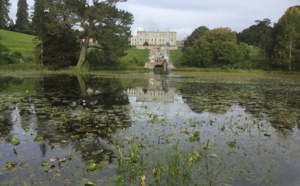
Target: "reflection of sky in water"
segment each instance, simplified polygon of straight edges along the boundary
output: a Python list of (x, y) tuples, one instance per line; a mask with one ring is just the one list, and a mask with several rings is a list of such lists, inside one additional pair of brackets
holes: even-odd
[[(242, 106), (234, 102), (223, 107), (221, 112), (208, 112), (209, 109), (201, 109), (208, 102), (213, 106), (217, 105), (213, 98), (210, 100), (205, 97), (185, 92), (184, 97), (192, 98), (185, 102), (180, 93), (176, 92), (173, 97), (169, 96), (167, 101), (156, 99), (155, 94), (148, 99), (144, 97), (138, 98), (129, 94), (128, 100), (130, 104), (125, 103), (121, 108), (125, 107), (127, 117), (127, 108), (129, 108), (129, 115), (133, 122), (130, 127), (126, 127), (112, 135), (117, 140), (128, 144), (128, 139), (135, 137), (137, 141), (144, 143), (148, 159), (173, 147), (179, 141), (180, 148), (188, 150), (192, 148), (199, 150), (203, 153), (203, 146), (210, 140), (209, 145), (211, 149), (207, 153), (208, 160), (204, 158), (192, 168), (194, 184), (206, 179), (213, 173), (215, 184), (252, 185), (251, 182), (269, 185), (300, 185), (300, 180), (298, 176), (300, 169), (300, 148), (299, 144), (300, 138), (299, 129), (295, 126), (292, 131), (279, 132), (274, 129), (268, 120), (264, 120), (264, 114), (260, 119), (254, 116)], [(101, 175), (85, 174), (85, 162), (82, 158), (85, 151), (75, 146), (83, 147), (81, 138), (79, 143), (64, 143), (50, 141), (57, 137), (55, 132), (51, 133), (52, 137), (47, 138), (41, 143), (33, 142), (36, 136), (47, 133), (45, 125), (49, 126), (57, 121), (61, 122), (63, 118), (58, 115), (46, 121), (34, 114), (34, 110), (28, 115), (20, 114), (19, 106), (9, 109), (7, 116), (12, 124), (10, 133), (5, 136), (1, 136), (0, 151), (0, 165), (4, 168), (6, 161), (15, 161), (19, 164), (28, 163), (30, 167), (23, 169), (19, 167), (7, 172), (1, 171), (5, 173), (5, 178), (0, 176), (0, 181), (18, 175), (28, 179), (31, 175), (34, 179), (47, 179), (56, 183), (64, 183), (64, 179), (72, 179), (76, 180), (90, 176), (96, 179), (111, 177), (111, 171), (116, 176), (118, 168), (108, 170), (105, 177), (105, 170), (101, 170)], [(167, 86), (168, 81), (164, 78), (157, 83), (151, 81), (151, 86), (142, 89), (142, 96), (149, 91), (154, 91), (160, 84), (166, 87), (160, 87), (159, 91), (166, 91), (175, 90)], [(41, 165), (42, 161), (53, 163), (61, 177), (52, 177), (57, 172), (46, 173)], [(73, 118), (88, 111), (74, 104), (73, 108), (68, 111)], [(72, 161), (67, 161), (61, 169), (58, 165), (58, 160), (65, 157), (72, 153)], [(200, 141), (190, 142), (189, 139), (195, 131), (200, 131)], [(13, 146), (8, 141), (13, 137), (19, 138), (22, 143), (18, 146)], [(194, 97), (199, 96), (196, 105), (197, 113), (192, 110), (191, 103)], [(106, 144), (108, 149), (115, 144), (99, 138), (100, 144)], [(58, 134), (60, 141), (63, 137), (70, 140), (70, 136), (66, 134)], [(230, 148), (228, 142), (236, 141), (236, 147)], [(17, 156), (13, 152), (13, 147), (18, 150)], [(29, 105), (25, 108), (34, 109), (34, 105)], [(40, 104), (35, 106), (43, 107), (43, 100)], [(52, 150), (50, 144), (55, 145)], [(212, 153), (215, 157), (209, 157)], [(97, 103), (92, 106), (97, 107)], [(57, 103), (62, 101), (58, 99)]]
[[(300, 182), (300, 178), (293, 176), (285, 177), (287, 169), (287, 162), (294, 162), (294, 170), (300, 170), (300, 148), (297, 144), (300, 139), (299, 134), (299, 129), (295, 126), (293, 131), (286, 134), (276, 132), (270, 123), (262, 118), (258, 119), (246, 112), (244, 108), (237, 104), (234, 104), (223, 114), (206, 112), (198, 113), (192, 111), (182, 98), (182, 96), (177, 94), (173, 102), (169, 103), (150, 101), (152, 102), (137, 102), (136, 97), (129, 97), (130, 107), (131, 108), (130, 115), (134, 122), (133, 126), (120, 133), (119, 137), (123, 136), (128, 137), (139, 136), (152, 147), (159, 143), (162, 145), (161, 150), (164, 148), (163, 145), (171, 146), (177, 143), (178, 139), (182, 149), (189, 148), (198, 143), (200, 148), (210, 139), (211, 150), (208, 153), (218, 155), (214, 159), (210, 159), (209, 170), (220, 177), (236, 177), (235, 185), (251, 185), (252, 182), (263, 183), (271, 183), (271, 185), (281, 185), (276, 182), (276, 175), (282, 175), (280, 183), (289, 182), (295, 184)], [(195, 142), (191, 143), (188, 139), (195, 131), (200, 131), (200, 142)], [(205, 174), (202, 166), (193, 170), (200, 175)], [(233, 141), (237, 143), (236, 147), (230, 148), (228, 143)], [(155, 123), (150, 123), (155, 114), (158, 117)], [(200, 176), (194, 178), (196, 183), (198, 179), (206, 179)], [(191, 127), (191, 123), (195, 124), (195, 127)], [(189, 134), (182, 134), (188, 130)], [(284, 165), (284, 170), (281, 169)]]

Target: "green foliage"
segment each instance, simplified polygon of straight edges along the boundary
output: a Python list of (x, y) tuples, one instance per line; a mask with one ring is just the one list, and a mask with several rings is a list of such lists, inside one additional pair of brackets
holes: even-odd
[(236, 65), (237, 63), (241, 63), (249, 57), (249, 50), (247, 45), (243, 43), (241, 44), (237, 44), (237, 40), (236, 36), (234, 32), (227, 28), (218, 28), (213, 30), (205, 32), (201, 38), (194, 43), (192, 47), (188, 47), (183, 53), (183, 65), (187, 66), (204, 67), (224, 67), (237, 68), (243, 65)]
[(130, 30), (130, 26), (133, 22), (133, 18), (132, 14), (126, 11), (120, 10), (116, 7), (116, 3), (124, 1), (119, 0), (113, 1), (104, 1), (96, 0), (89, 4), (87, 0), (82, 1), (80, 0), (74, 1), (67, 1), (72, 13), (74, 15), (74, 19), (71, 19), (73, 23), (76, 23), (80, 27), (82, 31), (78, 31), (79, 37), (84, 39), (81, 50), (79, 58), (77, 65), (78, 69), (82, 67), (86, 59), (87, 50), (89, 46), (89, 42), (90, 38), (96, 39), (102, 56), (102, 63), (115, 64), (119, 62), (118, 59), (126, 54), (124, 52), (129, 46), (129, 41), (128, 39), (131, 35)]
[(54, 2), (51, 4), (43, 4), (49, 10), (45, 12), (42, 5), (42, 1), (36, 1), (35, 6), (34, 13), (33, 24), (34, 32), (38, 35), (39, 41), (37, 44), (37, 51), (40, 51), (40, 57), (43, 64), (55, 70), (72, 66), (76, 65), (77, 61), (77, 57), (79, 53), (79, 43), (77, 42), (77, 38), (70, 22), (67, 17), (68, 15), (68, 8), (66, 4), (62, 2)]
[(0, 65), (16, 64), (20, 64), (24, 62), (22, 54), (19, 52), (4, 52), (0, 54)]
[(62, 28), (57, 30), (56, 34), (52, 34), (53, 32), (48, 33), (42, 36), (43, 48), (43, 64), (47, 66), (49, 66), (56, 70), (61, 68), (65, 68), (69, 66), (73, 66), (76, 65), (79, 48), (79, 46), (77, 42), (76, 41), (76, 37), (70, 27), (69, 28), (61, 25), (52, 25), (56, 27), (55, 29), (60, 28)]
[(149, 44), (146, 40), (143, 45), (144, 46), (149, 46)]
[(29, 27), (28, 10), (28, 5), (26, 0), (19, 0), (17, 5), (18, 7), (16, 17), (16, 23), (14, 27), (15, 27), (16, 31), (26, 33), (30, 33)]
[(183, 46), (182, 51), (185, 51), (188, 47), (192, 47), (195, 42), (199, 39), (200, 39), (200, 38), (205, 32), (209, 30), (208, 28), (204, 26), (201, 26), (199, 27), (192, 32), (190, 36), (189, 35), (184, 43), (184, 48)]
[(7, 25), (9, 21), (9, 8), (11, 4), (10, 5), (9, 0), (1, 0), (0, 3), (0, 29), (4, 29), (7, 28)]
[(300, 6), (293, 6), (295, 7), (290, 7), (274, 26), (273, 35), (274, 40), (270, 48), (271, 64), (277, 68), (279, 68), (291, 71), (292, 70), (294, 66), (300, 66), (300, 59), (299, 61), (300, 55)]

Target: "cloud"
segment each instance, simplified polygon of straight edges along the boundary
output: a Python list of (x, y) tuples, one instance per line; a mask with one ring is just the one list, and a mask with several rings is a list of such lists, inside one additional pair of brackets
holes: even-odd
[[(220, 0), (212, 0), (208, 1), (200, 0), (138, 0), (127, 0), (127, 2), (117, 4), (118, 8), (126, 10), (130, 12), (134, 15), (134, 23), (132, 26), (132, 34), (135, 35), (138, 27), (141, 27), (145, 29), (154, 31), (158, 30), (165, 31), (169, 29), (174, 29), (177, 33), (177, 39), (180, 40), (191, 34), (194, 30), (200, 26), (205, 26), (211, 29), (219, 27), (228, 27), (235, 31), (239, 32), (248, 27), (255, 24), (255, 20), (261, 20), (268, 18), (274, 23), (281, 17), (288, 8), (299, 4), (299, 0)], [(17, 4), (17, 0), (10, 1), (12, 4), (10, 16), (15, 18)], [(34, 5), (33, 0), (26, 0), (30, 7)]]
[(161, 30), (174, 29), (177, 33), (177, 38), (182, 39), (190, 35), (192, 31), (200, 26), (205, 26), (211, 29), (219, 27), (228, 27), (235, 31), (239, 32), (248, 27), (255, 24), (255, 20), (262, 20), (269, 17), (273, 23), (278, 21), (278, 20), (290, 6), (297, 5), (297, 0), (281, 1), (283, 0), (249, 0), (245, 1), (241, 0), (213, 0), (209, 1), (187, 0), (183, 1), (179, 0), (154, 0), (150, 1), (134, 0), (129, 0), (125, 3), (120, 3), (118, 7), (133, 13), (135, 21), (132, 27), (133, 34), (137, 34), (133, 31), (138, 27), (141, 27), (147, 30)]

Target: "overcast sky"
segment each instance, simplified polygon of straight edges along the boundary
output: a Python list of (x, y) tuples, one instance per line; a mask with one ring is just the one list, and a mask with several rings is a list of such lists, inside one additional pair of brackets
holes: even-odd
[[(300, 5), (300, 0), (127, 0), (127, 2), (118, 4), (119, 8), (131, 12), (134, 16), (134, 22), (132, 26), (132, 35), (136, 35), (137, 28), (142, 28), (148, 31), (157, 31), (155, 30), (166, 31), (169, 29), (173, 30), (177, 32), (177, 40), (181, 40), (191, 34), (194, 30), (200, 26), (205, 26), (211, 29), (221, 27), (229, 27), (234, 31), (239, 32), (248, 27), (255, 24), (254, 20), (262, 20), (268, 17), (274, 24), (290, 6)], [(10, 0), (11, 8), (10, 17), (15, 18), (18, 0)], [(33, 5), (33, 0), (26, 0), (31, 8)]]

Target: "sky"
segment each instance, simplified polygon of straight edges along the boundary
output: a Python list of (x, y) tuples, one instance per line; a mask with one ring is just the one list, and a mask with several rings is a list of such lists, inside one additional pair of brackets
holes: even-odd
[[(234, 31), (239, 32), (255, 24), (255, 20), (262, 20), (266, 18), (271, 20), (272, 24), (278, 21), (278, 20), (290, 6), (300, 5), (300, 0), (126, 0), (128, 2), (118, 3), (117, 7), (132, 13), (134, 17), (134, 22), (131, 29), (132, 35), (136, 35), (139, 28), (145, 29), (147, 31), (163, 31), (172, 30), (177, 32), (177, 40), (182, 40), (191, 34), (194, 30), (200, 26), (205, 26), (211, 29), (222, 27), (227, 27)], [(10, 0), (11, 6), (10, 16), (14, 19), (17, 11), (17, 4), (18, 0)], [(33, 5), (33, 0), (27, 0), (30, 12)]]

